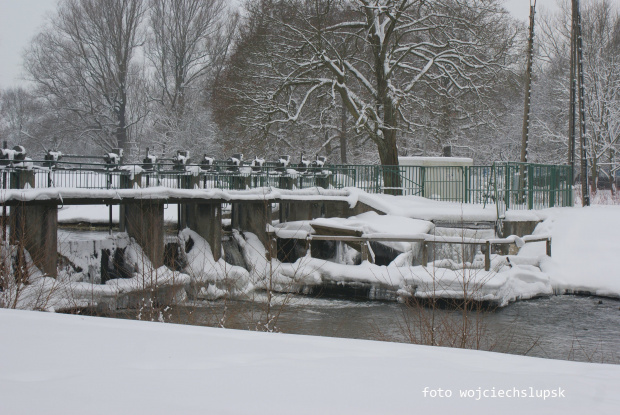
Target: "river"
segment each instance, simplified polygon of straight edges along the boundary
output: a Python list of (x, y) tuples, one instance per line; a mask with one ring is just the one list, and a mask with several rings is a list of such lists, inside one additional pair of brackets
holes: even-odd
[[(380, 301), (353, 301), (337, 298), (314, 298), (306, 296), (277, 294), (270, 299), (266, 294), (256, 294), (250, 301), (196, 301), (148, 314), (143, 310), (119, 311), (114, 316), (128, 318), (145, 317), (177, 323), (218, 326), (236, 329), (265, 330), (295, 334), (456, 346), (547, 358), (620, 364), (620, 300), (583, 296), (561, 295), (516, 302), (495, 311), (473, 311), (466, 313)], [(105, 238), (107, 233), (99, 231), (78, 232), (61, 230), (58, 239), (90, 241)]]

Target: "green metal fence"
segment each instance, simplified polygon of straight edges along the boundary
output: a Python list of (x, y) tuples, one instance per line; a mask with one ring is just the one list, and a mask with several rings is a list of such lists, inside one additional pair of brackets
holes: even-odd
[(570, 166), (558, 165), (550, 165), (523, 163), (495, 163), (494, 168), (494, 197), (498, 210), (498, 216), (503, 218), (503, 214), (506, 210), (527, 209), (537, 209), (560, 206), (573, 206), (573, 174)]
[[(387, 193), (420, 196), (434, 200), (478, 204), (496, 204), (499, 218), (509, 209), (537, 209), (549, 207), (573, 205), (573, 175), (569, 166), (501, 162), (483, 166), (393, 166), (371, 165), (328, 165), (310, 168), (297, 165), (278, 167), (271, 163), (260, 167), (245, 166), (235, 167), (219, 161), (210, 167), (195, 165), (182, 166), (159, 163), (143, 169), (143, 165), (127, 165), (119, 166), (94, 163), (57, 162), (53, 164), (33, 161), (29, 165), (34, 172), (36, 188), (59, 187), (102, 189), (116, 189), (125, 187), (130, 182), (143, 187), (163, 186), (170, 188), (197, 187), (203, 189), (241, 190), (262, 187), (293, 189), (317, 187), (332, 189), (355, 187), (370, 193)], [(8, 188), (8, 173), (23, 171), (23, 167), (15, 165), (0, 166), (4, 188)]]

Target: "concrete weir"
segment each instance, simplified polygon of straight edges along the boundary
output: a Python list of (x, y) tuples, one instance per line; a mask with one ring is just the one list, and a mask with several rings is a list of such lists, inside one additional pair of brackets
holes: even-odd
[(324, 191), (316, 188), (299, 190), (282, 190), (274, 191), (267, 189), (228, 191), (198, 189), (197, 177), (188, 175), (181, 178), (180, 189), (140, 188), (142, 178), (140, 173), (120, 175), (121, 189), (82, 189), (68, 188), (34, 189), (34, 172), (30, 170), (22, 170), (11, 173), (11, 188), (2, 195), (0, 202), (11, 207), (10, 223), (12, 244), (22, 243), (31, 255), (36, 266), (49, 276), (56, 277), (58, 260), (57, 239), (58, 207), (66, 205), (119, 205), (119, 229), (129, 235), (140, 245), (155, 267), (164, 266), (164, 204), (179, 204), (179, 229), (189, 228), (205, 239), (212, 248), (214, 259), (219, 260), (222, 254), (222, 204), (232, 204), (232, 225), (235, 229), (255, 233), (267, 248), (270, 244), (266, 226), (271, 223), (273, 204), (280, 204), (281, 221), (312, 219), (323, 217), (347, 217), (371, 210), (369, 206), (359, 202), (351, 208), (348, 191)]
[[(9, 220), (11, 244), (20, 246), (28, 251), (34, 263), (41, 271), (54, 278), (57, 276), (57, 263), (58, 259), (57, 248), (57, 229), (58, 223), (57, 206), (33, 205), (18, 205), (11, 208)], [(34, 188), (34, 171), (25, 170), (11, 174), (10, 183), (12, 189)]]

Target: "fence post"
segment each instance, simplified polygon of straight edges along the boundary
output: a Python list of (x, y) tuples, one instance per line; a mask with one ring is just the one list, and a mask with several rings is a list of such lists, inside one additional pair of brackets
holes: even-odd
[(361, 257), (362, 261), (369, 261), (369, 254), (368, 247), (365, 241), (360, 243), (361, 247)]
[(527, 182), (528, 192), (528, 209), (531, 210), (533, 209), (534, 196), (533, 179), (533, 174), (534, 170), (532, 165), (531, 164), (527, 166), (528, 172)]
[(511, 183), (510, 164), (507, 163), (505, 166), (505, 185), (504, 183), (505, 191), (505, 209), (508, 210), (510, 206), (510, 191)]
[(488, 241), (486, 241), (485, 246), (485, 271), (489, 271), (490, 269), (490, 250), (491, 252), (490, 242)]
[(546, 241), (546, 255), (550, 257), (551, 257), (552, 252), (551, 249), (551, 244), (552, 240), (550, 236)]
[(556, 180), (556, 176), (558, 173), (558, 169), (554, 166), (552, 166), (551, 169), (550, 193), (549, 196), (549, 207), (555, 207), (556, 191), (558, 180)]
[(464, 203), (469, 203), (471, 198), (470, 197), (469, 193), (470, 189), (470, 177), (471, 171), (469, 166), (464, 166), (463, 168), (464, 182), (465, 187), (464, 194)]
[(569, 168), (568, 166), (569, 172), (568, 171), (569, 176), (568, 180), (569, 200), (569, 205), (567, 206), (573, 206), (574, 204), (573, 185), (574, 187), (574, 173), (573, 166), (570, 166)]
[(428, 263), (428, 246), (426, 241), (424, 241), (422, 247), (422, 266), (426, 267)]

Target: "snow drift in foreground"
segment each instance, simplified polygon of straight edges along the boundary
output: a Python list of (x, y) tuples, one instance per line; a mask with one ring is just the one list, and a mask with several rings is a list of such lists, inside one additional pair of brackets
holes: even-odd
[[(613, 414), (620, 408), (620, 366), (550, 360), (476, 351), (368, 341), (263, 333), (0, 309), (0, 332), (11, 334), (0, 336), (0, 354), (8, 358), (0, 359), (0, 412), (14, 414), (231, 414), (399, 414), (416, 413), (503, 414)], [(499, 390), (524, 393), (525, 397), (498, 397)], [(439, 398), (436, 392), (440, 389), (451, 392), (451, 398)], [(460, 397), (461, 391), (471, 391), (472, 398)], [(536, 398), (536, 390), (544, 397)]]

